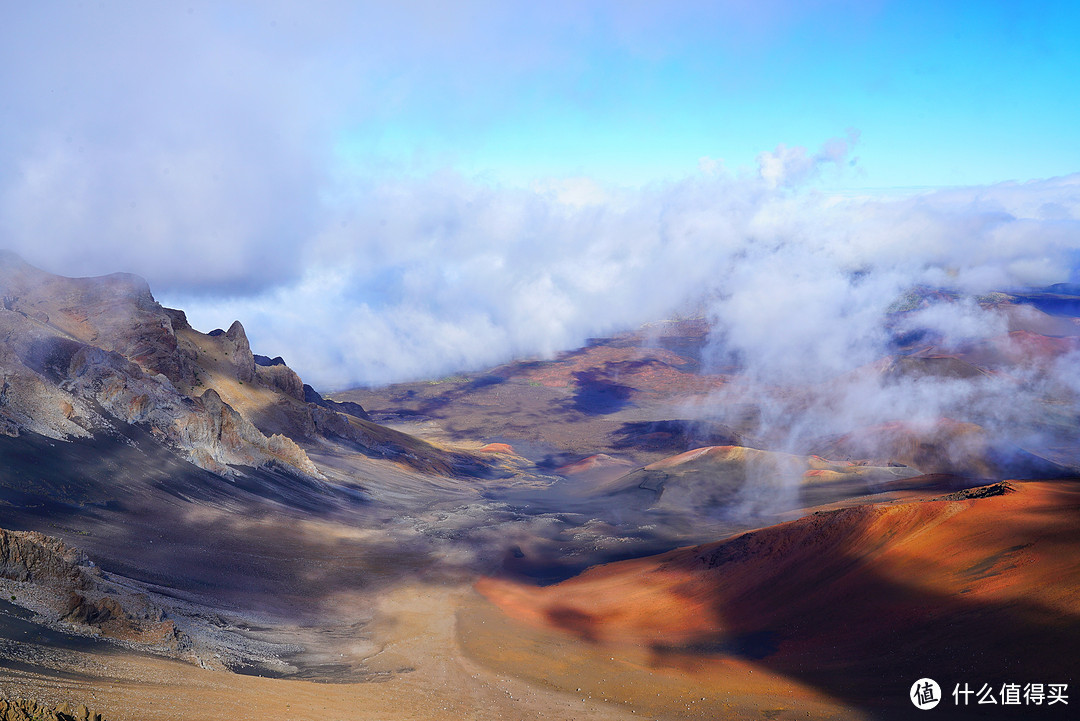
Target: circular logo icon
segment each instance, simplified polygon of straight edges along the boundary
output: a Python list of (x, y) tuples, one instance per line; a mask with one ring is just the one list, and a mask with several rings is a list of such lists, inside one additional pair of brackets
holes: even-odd
[(921, 710), (928, 710), (937, 706), (941, 700), (941, 689), (937, 682), (929, 678), (921, 678), (912, 685), (909, 697), (914, 705)]

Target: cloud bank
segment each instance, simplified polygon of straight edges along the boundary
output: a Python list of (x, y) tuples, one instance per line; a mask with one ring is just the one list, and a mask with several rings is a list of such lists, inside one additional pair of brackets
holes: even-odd
[[(44, 2), (4, 13), (0, 29), (0, 91), (0, 243), (50, 271), (76, 276), (126, 270), (147, 277), (159, 299), (185, 308), (204, 331), (242, 319), (258, 352), (282, 356), (309, 381), (324, 389), (425, 377), (576, 347), (588, 337), (702, 306), (717, 323), (715, 355), (737, 357), (766, 379), (827, 378), (874, 359), (888, 339), (880, 321), (885, 308), (913, 285), (945, 285), (971, 292), (1076, 279), (1080, 176), (943, 191), (911, 197), (835, 197), (813, 190), (816, 179), (850, 170), (858, 132), (825, 141), (818, 150), (788, 143), (757, 155), (757, 168), (726, 168), (707, 157), (696, 175), (637, 188), (612, 187), (575, 173), (518, 187), (454, 170), (458, 158), (425, 157), (418, 119), (438, 118), (442, 143), (460, 141), (463, 152), (516, 101), (523, 115), (551, 101), (594, 112), (606, 97), (589, 69), (616, 56), (623, 71), (662, 67), (688, 43), (695, 48), (714, 46), (713, 27), (728, 53), (755, 58), (794, 34), (809, 15), (768, 4), (752, 12), (739, 3), (689, 3), (660, 13), (644, 3), (563, 3), (541, 9), (503, 3), (323, 3), (312, 9), (284, 3), (185, 3), (170, 7), (133, 3), (99, 7)], [(977, 311), (954, 317), (925, 319), (977, 334), (984, 320)], [(415, 153), (377, 153), (395, 144), (394, 132), (415, 140)], [(850, 3), (825, 4), (846, 17)], [(358, 150), (349, 141), (360, 134), (370, 142)]]
[[(317, 383), (330, 388), (428, 377), (495, 364), (520, 355), (547, 355), (582, 344), (587, 337), (631, 327), (675, 312), (705, 309), (717, 325), (716, 352), (733, 354), (769, 382), (820, 381), (880, 358), (887, 346), (886, 310), (916, 286), (948, 287), (971, 294), (1075, 280), (1080, 242), (1080, 176), (1028, 183), (944, 191), (899, 199), (843, 198), (776, 187), (766, 175), (705, 174), (640, 190), (609, 189), (602, 199), (565, 198), (561, 188), (532, 190), (491, 187), (448, 173), (426, 178), (357, 186), (335, 200), (334, 220), (304, 248), (303, 276), (254, 296), (210, 299), (175, 294), (167, 299), (188, 308), (196, 324), (226, 325), (231, 318), (243, 318), (256, 345), (272, 355), (279, 353)], [(1001, 332), (1001, 322), (968, 305), (928, 309), (918, 320), (955, 338), (983, 337)]]

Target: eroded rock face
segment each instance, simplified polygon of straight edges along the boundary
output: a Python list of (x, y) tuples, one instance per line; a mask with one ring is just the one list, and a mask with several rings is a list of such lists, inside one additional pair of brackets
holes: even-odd
[(19, 532), (0, 529), (0, 577), (15, 581), (39, 583), (74, 589), (90, 588), (98, 574), (83, 553), (67, 546), (62, 541), (37, 532)]
[(194, 372), (190, 359), (177, 352), (177, 343), (170, 315), (155, 301), (145, 280), (125, 272), (94, 278), (67, 278), (50, 274), (29, 265), (10, 252), (0, 256), (0, 283), (4, 309), (27, 319), (48, 333), (93, 345), (107, 351), (113, 351), (134, 362), (151, 374), (161, 373), (178, 384), (190, 380)]
[(323, 476), (296, 441), (343, 443), (366, 454), (440, 473), (475, 473), (476, 459), (454, 457), (408, 436), (369, 423), (365, 410), (356, 403), (335, 403), (310, 390), (280, 358), (255, 357), (241, 322), (205, 335), (191, 328), (183, 312), (164, 308), (154, 300), (145, 281), (131, 275), (117, 274), (95, 278), (63, 278), (36, 269), (9, 253), (0, 253), (0, 433), (15, 437), (24, 430), (57, 439), (89, 436), (97, 431), (117, 432), (123, 423), (147, 426), (153, 436), (195, 465), (215, 473), (232, 474), (235, 466), (274, 467), (319, 478)]
[(302, 396), (305, 401), (319, 406), (326, 409), (343, 413), (348, 414), (360, 419), (370, 421), (371, 419), (366, 410), (358, 403), (350, 401), (340, 402), (325, 398), (309, 385), (303, 383), (302, 388)]
[[(153, 298), (145, 281), (123, 273), (99, 278), (68, 279), (45, 273), (7, 253), (0, 255), (0, 289), (4, 299), (0, 321), (0, 433), (15, 435), (24, 430), (55, 438), (84, 437), (96, 429), (110, 428), (112, 420), (149, 426), (153, 434), (201, 468), (227, 474), (231, 465), (262, 466), (281, 463), (318, 478), (321, 474), (302, 449), (287, 437), (271, 438), (229, 405), (203, 377), (210, 375), (199, 366), (197, 352), (179, 341), (177, 330), (193, 333), (183, 313), (162, 308)], [(259, 378), (243, 325), (236, 321), (218, 340), (232, 379), (240, 383), (260, 383), (295, 398), (303, 396), (302, 381), (284, 365)]]
[(237, 379), (244, 382), (255, 382), (255, 363), (246, 334), (240, 321), (236, 320), (232, 324), (222, 339), (226, 355), (230, 358), (231, 364), (235, 370)]
[(121, 599), (110, 595), (87, 596), (73, 591), (69, 596), (65, 607), (61, 609), (59, 620), (77, 627), (87, 627), (106, 637), (135, 643), (152, 647), (155, 651), (179, 654), (190, 647), (191, 642), (165, 614), (163, 610), (153, 605), (145, 595)]
[(83, 552), (67, 545), (61, 540), (36, 532), (11, 531), (0, 529), (0, 578), (32, 586), (38, 590), (37, 598), (47, 607), (34, 609), (40, 613), (45, 610), (46, 621), (69, 625), (90, 633), (149, 646), (157, 651), (179, 654), (190, 646), (190, 641), (149, 597), (140, 593), (125, 593), (105, 581), (100, 571)]
[(106, 721), (101, 713), (91, 711), (84, 705), (80, 705), (74, 708), (65, 703), (55, 707), (51, 707), (33, 700), (0, 698), (0, 721)]
[(290, 397), (305, 403), (304, 385), (297, 373), (283, 363), (271, 365), (255, 365), (255, 377), (262, 385), (276, 389)]

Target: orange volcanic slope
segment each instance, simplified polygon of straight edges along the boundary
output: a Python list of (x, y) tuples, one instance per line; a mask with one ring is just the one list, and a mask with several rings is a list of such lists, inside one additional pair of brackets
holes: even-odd
[(589, 642), (646, 646), (657, 664), (709, 663), (709, 659), (740, 657), (858, 702), (902, 703), (913, 680), (929, 675), (951, 690), (956, 682), (1079, 682), (1077, 649), (1080, 645), (1080, 482), (1007, 482), (931, 500), (867, 505), (818, 513), (719, 542), (594, 568), (558, 585), (538, 588), (501, 580), (483, 579), (477, 589), (509, 614), (535, 624), (562, 629)]

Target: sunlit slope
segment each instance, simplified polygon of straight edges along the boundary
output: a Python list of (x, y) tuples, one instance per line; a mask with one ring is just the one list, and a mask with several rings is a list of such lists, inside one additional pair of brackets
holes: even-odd
[(743, 658), (851, 698), (904, 696), (898, 685), (928, 675), (943, 681), (1059, 680), (1080, 640), (1080, 482), (1009, 482), (921, 501), (867, 505), (819, 513), (715, 543), (598, 567), (562, 583), (544, 589), (491, 578), (478, 583), (479, 590), (507, 613), (530, 624), (560, 629), (587, 642), (647, 648), (656, 664), (677, 663), (679, 658)]
[(649, 464), (606, 484), (599, 492), (620, 496), (634, 496), (652, 508), (693, 512), (753, 510), (753, 506), (773, 508), (798, 505), (801, 488), (830, 483), (846, 483), (857, 489), (856, 495), (871, 491), (886, 482), (920, 475), (918, 470), (902, 466), (871, 466), (863, 462), (833, 462), (817, 456), (804, 456), (737, 446), (710, 446), (689, 451)]

